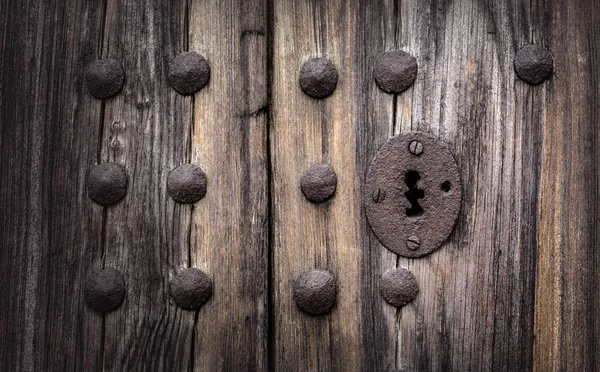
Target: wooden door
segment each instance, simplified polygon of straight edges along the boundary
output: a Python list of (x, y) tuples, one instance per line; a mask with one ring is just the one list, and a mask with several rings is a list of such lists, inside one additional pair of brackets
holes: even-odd
[[(0, 371), (600, 371), (600, 171), (600, 4), (593, 0), (424, 0), (323, 1), (313, 0), (8, 0), (0, 2)], [(402, 258), (384, 247), (370, 229), (364, 206), (365, 175), (376, 152), (391, 136), (410, 131), (426, 132), (447, 144), (456, 158), (462, 183), (462, 204), (454, 231), (438, 251), (420, 258)], [(293, 283), (305, 270), (327, 270), (335, 280), (336, 304), (328, 314), (314, 316), (301, 311), (294, 300)], [(378, 87), (372, 75), (378, 54), (398, 49), (415, 56), (419, 69), (414, 84), (400, 94), (388, 94)], [(210, 82), (194, 95), (182, 95), (169, 84), (169, 68), (175, 57), (188, 50), (204, 56), (210, 67)], [(86, 279), (101, 268), (119, 270), (125, 286), (124, 300), (112, 311), (97, 312), (86, 303)], [(125, 198), (106, 207), (89, 200), (89, 171), (98, 163), (122, 165), (127, 181)], [(172, 299), (171, 281), (187, 267), (202, 270), (212, 281), (212, 297), (198, 310), (184, 310)], [(541, 45), (553, 54), (553, 75), (537, 86), (518, 79), (513, 65), (517, 50), (528, 44)], [(193, 162), (206, 173), (206, 196), (193, 204), (178, 203), (170, 195), (166, 182), (173, 168)], [(91, 64), (106, 57), (118, 61), (126, 77), (122, 91), (110, 99), (97, 99), (90, 94), (84, 75)], [(338, 73), (334, 93), (320, 100), (309, 96), (300, 88), (299, 75), (304, 62), (316, 57), (329, 59)], [(390, 305), (380, 296), (381, 275), (399, 266), (413, 273), (420, 289), (416, 299), (400, 309)], [(330, 165), (338, 179), (334, 197), (323, 203), (311, 203), (300, 189), (302, 175), (316, 164)]]

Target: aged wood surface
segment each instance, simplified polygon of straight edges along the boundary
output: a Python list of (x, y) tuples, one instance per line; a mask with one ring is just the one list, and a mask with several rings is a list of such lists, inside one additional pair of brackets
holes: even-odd
[[(0, 371), (269, 371), (600, 371), (600, 260), (599, 245), (600, 5), (592, 0), (319, 1), (315, 0), (73, 0), (61, 1), (0, 1)], [(418, 259), (400, 258), (386, 250), (372, 234), (363, 212), (362, 193), (366, 171), (378, 148), (392, 135), (409, 130), (425, 131), (450, 144), (462, 174), (463, 205), (456, 228), (447, 243), (432, 255)], [(299, 311), (292, 298), (292, 282), (303, 270), (327, 269), (337, 278), (338, 301), (331, 314), (313, 317)], [(381, 92), (371, 78), (375, 55), (390, 49), (403, 49), (418, 58), (419, 71), (415, 85), (397, 96)], [(98, 267), (112, 267), (124, 272), (128, 293), (120, 308), (101, 316), (84, 304), (82, 288), (87, 273)], [(128, 193), (122, 201), (106, 208), (92, 203), (87, 197), (85, 176), (93, 165), (106, 160), (124, 165), (129, 177)], [(194, 266), (206, 271), (214, 281), (214, 297), (198, 312), (180, 310), (169, 298), (168, 281), (180, 269)], [(167, 83), (168, 64), (174, 56), (187, 49), (206, 56), (212, 69), (210, 84), (194, 96), (180, 96)], [(104, 102), (89, 96), (82, 76), (88, 63), (107, 56), (123, 63), (127, 81), (121, 94)], [(207, 197), (192, 206), (175, 204), (165, 190), (169, 170), (190, 161), (204, 168), (208, 179)], [(514, 52), (527, 43), (540, 44), (554, 53), (554, 74), (547, 82), (533, 88), (518, 79), (513, 70)], [(300, 90), (297, 76), (303, 62), (312, 57), (329, 57), (340, 75), (335, 94), (323, 100), (311, 99)], [(379, 296), (379, 277), (393, 267), (407, 267), (417, 278), (421, 292), (414, 302), (397, 311)], [(330, 164), (338, 174), (336, 197), (320, 206), (309, 203), (298, 188), (301, 175), (313, 164)]]
[(65, 371), (98, 370), (102, 362), (102, 317), (87, 310), (83, 300), (82, 287), (86, 273), (101, 260), (102, 208), (92, 205), (85, 190), (85, 179), (88, 170), (97, 160), (100, 112), (100, 105), (85, 89), (83, 75), (85, 67), (98, 57), (98, 41), (101, 36), (103, 10), (101, 1), (68, 0), (59, 5), (52, 2), (26, 1), (1, 1), (0, 7), (0, 148), (0, 371)]
[(176, 204), (166, 192), (166, 180), (171, 169), (188, 161), (189, 149), (184, 143), (192, 121), (192, 98), (180, 95), (168, 85), (167, 76), (170, 59), (187, 48), (187, 5), (184, 0), (172, 1), (157, 0), (133, 1), (107, 0), (106, 5), (103, 38), (100, 42), (103, 58), (113, 58), (122, 62), (126, 77), (126, 85), (121, 93), (105, 103), (101, 126), (102, 131), (101, 161), (123, 164), (127, 172), (129, 182), (127, 194), (123, 201), (106, 209), (102, 266), (116, 268), (126, 276), (127, 296), (119, 309), (105, 315), (103, 346), (103, 369), (111, 371), (140, 370), (183, 370), (192, 366), (190, 357), (195, 313), (179, 309), (170, 299), (168, 289), (169, 280), (180, 268), (188, 266), (189, 246), (188, 235), (191, 206)]
[(600, 258), (600, 151), (599, 133), (600, 123), (600, 4), (595, 1), (586, 1), (566, 6), (563, 1), (533, 1), (532, 7), (539, 10), (531, 17), (535, 30), (533, 39), (554, 51), (555, 75), (542, 98), (545, 111), (540, 114), (542, 126), (541, 202), (539, 208), (539, 238), (536, 291), (534, 365), (538, 371), (596, 371), (600, 370)]
[(268, 193), (267, 129), (267, 3), (263, 0), (242, 0), (228, 1), (213, 0), (209, 1), (193, 1), (190, 10), (190, 48), (206, 57), (211, 67), (211, 79), (207, 87), (196, 95), (194, 105), (194, 124), (191, 130), (191, 159), (206, 171), (208, 182), (207, 196), (194, 207), (190, 236), (192, 264), (210, 274), (214, 282), (214, 297), (198, 312), (194, 340), (194, 358), (197, 371), (262, 371), (267, 369)]

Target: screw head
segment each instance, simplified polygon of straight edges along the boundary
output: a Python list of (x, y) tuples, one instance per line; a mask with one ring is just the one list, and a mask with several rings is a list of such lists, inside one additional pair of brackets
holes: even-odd
[(420, 141), (414, 140), (416, 141), (412, 141), (409, 145), (409, 150), (411, 154), (419, 156), (420, 155), (423, 153), (423, 145)]
[(374, 191), (372, 198), (375, 203), (383, 202), (383, 199), (384, 201), (386, 195), (386, 191), (384, 189), (378, 188)]
[(415, 236), (412, 236), (407, 239), (407, 247), (411, 250), (417, 250), (420, 246), (421, 243), (419, 237)]

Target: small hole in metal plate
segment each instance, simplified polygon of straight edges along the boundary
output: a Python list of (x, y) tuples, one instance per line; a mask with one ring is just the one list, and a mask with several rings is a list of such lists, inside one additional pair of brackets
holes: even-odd
[(441, 190), (447, 193), (448, 192), (451, 190), (452, 184), (450, 181), (444, 181), (440, 186)]

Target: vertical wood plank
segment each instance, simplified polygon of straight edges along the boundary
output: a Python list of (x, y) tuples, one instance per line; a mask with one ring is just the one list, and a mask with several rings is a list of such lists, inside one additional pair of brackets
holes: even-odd
[(538, 371), (600, 371), (600, 358), (597, 354), (600, 346), (600, 302), (598, 294), (600, 290), (600, 257), (598, 240), (600, 229), (599, 134), (600, 112), (598, 108), (598, 98), (600, 83), (600, 9), (596, 1), (569, 2), (568, 1), (534, 1), (533, 6), (539, 8), (533, 19), (536, 40), (553, 52), (555, 73), (544, 98), (545, 113), (543, 117), (542, 177), (539, 216), (539, 255), (537, 273), (535, 322), (534, 369)]
[(191, 5), (191, 19), (190, 49), (206, 56), (211, 68), (210, 83), (195, 96), (192, 136), (192, 161), (202, 167), (207, 175), (207, 195), (194, 207), (191, 234), (192, 264), (208, 273), (214, 281), (212, 298), (196, 315), (194, 342), (194, 357), (197, 370), (218, 371), (267, 371), (268, 232), (268, 197), (267, 122), (268, 103), (267, 78), (267, 2), (263, 0), (200, 1), (194, 0)]
[(194, 314), (180, 309), (169, 298), (168, 282), (179, 268), (187, 265), (189, 250), (187, 239), (192, 206), (176, 204), (167, 194), (166, 181), (170, 170), (185, 162), (189, 155), (189, 149), (184, 145), (191, 123), (192, 98), (180, 96), (167, 82), (168, 66), (171, 59), (186, 49), (186, 0), (150, 0), (126, 1), (108, 0), (106, 6), (106, 18), (101, 57), (116, 59), (122, 63), (127, 78), (123, 92), (105, 104), (101, 160), (123, 164), (128, 175), (128, 190), (124, 200), (107, 208), (102, 266), (120, 270), (124, 274), (127, 287), (126, 298), (119, 308), (105, 315), (103, 366), (104, 370), (186, 370), (190, 364)]
[(408, 130), (426, 131), (451, 145), (461, 171), (463, 186), (463, 205), (455, 230), (441, 249), (429, 256), (418, 259), (399, 258), (399, 265), (409, 268), (416, 276), (420, 286), (420, 294), (414, 303), (400, 310), (397, 364), (398, 370), (531, 370), (532, 361), (533, 323), (533, 299), (535, 279), (537, 197), (539, 193), (540, 123), (531, 111), (543, 103), (538, 93), (543, 87), (529, 88), (514, 75), (513, 61), (516, 50), (530, 41), (529, 4), (520, 1), (490, 2), (436, 2), (402, 1), (399, 45), (415, 55), (419, 63), (419, 76), (412, 90), (398, 96), (396, 133)]
[(101, 366), (101, 337), (102, 317), (88, 310), (83, 300), (82, 284), (88, 271), (100, 254), (99, 248), (102, 225), (102, 210), (95, 208), (87, 197), (85, 178), (89, 167), (96, 162), (100, 113), (100, 102), (88, 95), (83, 78), (86, 66), (98, 57), (96, 52), (102, 27), (102, 3), (96, 1), (70, 0), (65, 2), (3, 1), (0, 5), (0, 280), (0, 371), (34, 371), (98, 370)]
[[(379, 250), (380, 246), (368, 231), (362, 207), (361, 187), (370, 159), (391, 133), (394, 98), (379, 91), (372, 78), (372, 66), (377, 53), (393, 48), (395, 28), (395, 9), (392, 1), (361, 2), (336, 1), (325, 4), (317, 1), (297, 2), (274, 1), (273, 74), (272, 86), (273, 121), (271, 125), (273, 231), (273, 288), (274, 326), (273, 359), (275, 370), (330, 371), (389, 370), (394, 364), (394, 318), (388, 323), (382, 314), (395, 313), (383, 304), (378, 291), (380, 271), (395, 264), (395, 256), (388, 252)], [(301, 312), (295, 305), (292, 295), (293, 282), (302, 272), (314, 269), (328, 269), (337, 280), (337, 305), (329, 315), (313, 317)], [(336, 66), (339, 76), (337, 87), (333, 95), (323, 100), (311, 99), (300, 90), (298, 75), (303, 62), (316, 57), (326, 57)], [(338, 179), (336, 195), (329, 201), (320, 205), (310, 204), (300, 192), (300, 179), (303, 173), (315, 164), (329, 164), (336, 171)]]

